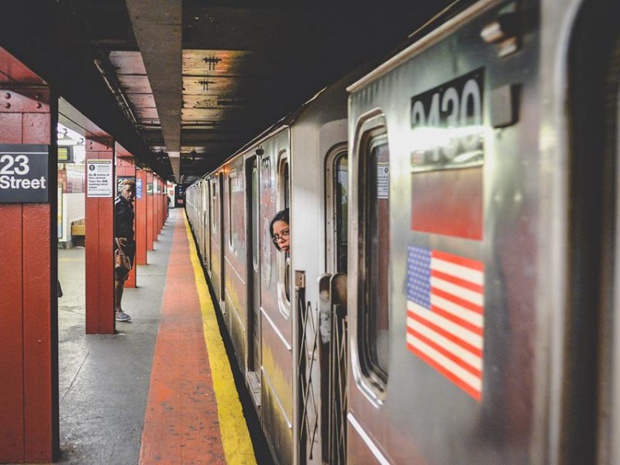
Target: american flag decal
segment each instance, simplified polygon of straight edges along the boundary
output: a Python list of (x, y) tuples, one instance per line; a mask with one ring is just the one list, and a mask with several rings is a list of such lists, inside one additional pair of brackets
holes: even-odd
[(435, 250), (409, 246), (408, 250), (407, 291), (407, 348), (416, 355), (478, 401), (481, 401), (483, 366), (484, 318), (484, 267), (482, 262), (477, 261)]

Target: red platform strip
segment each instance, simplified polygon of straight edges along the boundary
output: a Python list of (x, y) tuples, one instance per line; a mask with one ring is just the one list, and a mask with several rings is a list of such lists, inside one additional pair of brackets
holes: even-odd
[(173, 243), (170, 256), (158, 335), (156, 341), (150, 387), (147, 404), (139, 464), (219, 464), (226, 463), (221, 439), (216, 401), (202, 326), (201, 310), (190, 257), (189, 245), (181, 215), (174, 215), (169, 221), (174, 223)]

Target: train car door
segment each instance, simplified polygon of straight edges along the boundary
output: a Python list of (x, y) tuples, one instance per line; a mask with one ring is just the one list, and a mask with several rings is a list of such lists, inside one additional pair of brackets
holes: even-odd
[(570, 286), (567, 292), (567, 340), (562, 348), (566, 373), (562, 418), (562, 463), (573, 465), (584, 463), (607, 465), (620, 464), (620, 328), (620, 30), (617, 25), (620, 9), (618, 2), (586, 2), (575, 23), (568, 55), (568, 128), (571, 183), (568, 200), (570, 240), (568, 266)]
[(321, 299), (320, 326), (321, 340), (320, 352), (321, 368), (321, 377), (328, 380), (321, 383), (321, 430), (323, 462), (333, 464), (346, 464), (346, 398), (348, 348), (347, 311), (347, 286), (349, 183), (349, 176), (347, 146), (344, 144), (333, 149), (326, 158), (325, 206), (326, 268), (327, 274), (320, 279)]
[[(351, 326), (349, 368), (355, 376), (348, 375), (347, 400), (347, 462), (352, 463), (363, 463), (369, 460), (381, 462), (386, 459), (379, 454), (368, 454), (367, 445), (364, 441), (365, 430), (356, 422), (358, 417), (370, 417), (382, 408), (386, 395), (389, 372), (389, 353), (393, 322), (390, 317), (390, 300), (389, 291), (392, 287), (389, 269), (389, 260), (391, 245), (390, 193), (389, 180), (390, 156), (385, 118), (381, 112), (367, 115), (358, 128), (358, 137), (355, 142), (356, 155), (350, 164), (352, 184), (350, 202), (351, 207), (349, 216), (351, 247), (348, 267), (353, 274), (348, 285), (349, 294), (356, 297), (350, 303), (351, 310), (348, 322)], [(359, 405), (369, 410), (360, 412)]]
[(205, 215), (205, 252), (207, 256), (205, 265), (209, 276), (211, 276), (212, 270), (212, 226), (211, 222), (212, 214), (212, 208), (213, 206), (211, 202), (212, 194), (211, 178), (206, 178), (204, 188), (206, 197), (205, 202), (205, 206), (206, 210)]
[[(216, 243), (217, 225), (217, 199), (216, 180), (213, 176), (209, 181), (209, 194), (210, 198), (209, 203), (210, 207), (209, 208), (210, 218), (209, 222), (210, 228), (210, 243), (209, 248), (210, 252), (209, 257), (209, 269), (213, 275), (215, 264), (215, 260), (214, 256), (217, 251)], [(211, 277), (213, 281), (213, 276), (211, 276)]]
[(209, 265), (211, 264), (211, 231), (209, 221), (210, 216), (209, 215), (210, 210), (209, 205), (210, 193), (210, 188), (211, 184), (208, 179), (203, 179), (200, 183), (200, 189), (202, 197), (201, 213), (202, 225), (202, 243), (200, 248), (203, 254), (202, 258), (203, 264), (207, 269), (207, 273), (211, 274), (211, 269)]
[[(210, 268), (212, 272), (211, 277), (213, 288), (220, 302), (224, 302), (224, 250), (223, 217), (223, 182), (221, 174), (217, 174), (211, 180), (211, 197), (210, 201), (211, 223), (211, 239), (210, 243), (211, 251), (210, 256), (211, 264)], [(223, 312), (226, 310), (220, 306)]]
[(248, 279), (248, 318), (249, 350), (247, 364), (248, 368), (247, 379), (255, 404), (260, 407), (260, 392), (261, 378), (260, 374), (261, 360), (261, 328), (260, 307), (261, 303), (260, 294), (260, 207), (259, 174), (258, 157), (252, 157), (246, 161), (246, 186), (250, 186), (246, 191), (246, 202), (247, 232), (246, 237), (250, 238), (247, 259)]
[[(615, 254), (613, 266), (614, 272), (612, 307), (609, 311), (614, 322), (613, 326), (603, 325), (611, 332), (611, 336), (605, 337), (612, 349), (607, 352), (611, 354), (606, 371), (614, 375), (606, 377), (606, 382), (611, 383), (612, 387), (603, 382), (601, 386), (599, 398), (603, 399), (603, 406), (599, 412), (611, 411), (611, 415), (600, 415), (598, 430), (608, 434), (602, 434), (598, 444), (602, 451), (601, 456), (607, 460), (599, 459), (598, 464), (609, 464), (620, 463), (620, 441), (616, 438), (620, 437), (620, 272), (620, 215), (617, 210), (620, 199), (620, 135), (620, 71), (620, 38), (616, 31), (616, 38), (611, 57), (604, 61), (612, 63), (613, 74), (607, 77), (606, 99), (608, 112), (605, 116), (606, 124), (600, 125), (608, 131), (603, 139), (606, 143), (605, 152), (610, 154), (615, 162), (616, 170), (614, 174), (615, 180), (615, 212), (613, 224), (615, 231), (613, 235), (615, 242), (614, 246)], [(604, 293), (608, 295), (605, 288)]]
[[(218, 232), (219, 236), (219, 260), (220, 266), (219, 270), (220, 276), (220, 283), (219, 294), (221, 303), (225, 301), (225, 255), (224, 212), (224, 178), (222, 172), (217, 175), (219, 198), (219, 203), (217, 207), (219, 211), (218, 215), (220, 219), (219, 226), (220, 228)], [(225, 306), (221, 305), (222, 312), (226, 313)]]

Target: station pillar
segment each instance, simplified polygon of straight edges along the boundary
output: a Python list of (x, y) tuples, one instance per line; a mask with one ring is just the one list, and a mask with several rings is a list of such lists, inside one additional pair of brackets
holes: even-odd
[(154, 224), (153, 222), (154, 230), (154, 238), (157, 242), (161, 228), (160, 222), (161, 214), (161, 206), (160, 202), (161, 194), (161, 185), (159, 177), (155, 176), (154, 179)]
[(147, 251), (154, 251), (154, 242), (156, 239), (154, 236), (154, 193), (153, 195), (154, 187), (154, 176), (152, 172), (148, 171), (147, 174), (146, 205), (147, 211), (147, 229), (146, 233), (147, 241)]
[(136, 191), (135, 210), (136, 216), (135, 220), (136, 242), (136, 263), (139, 265), (147, 265), (147, 198), (146, 194), (147, 178), (147, 172), (141, 169), (137, 169), (136, 176)]
[[(115, 195), (120, 192), (120, 184), (125, 179), (130, 179), (136, 182), (136, 167), (131, 157), (121, 148), (117, 147), (117, 152), (126, 153), (124, 157), (116, 156), (116, 167), (117, 191)], [(137, 263), (135, 255), (134, 257), (134, 263), (127, 279), (125, 282), (125, 288), (137, 288)], [(135, 232), (135, 218), (134, 220), (134, 238), (136, 242), (136, 249), (138, 240), (137, 235)], [(136, 212), (135, 198), (134, 200), (134, 215)]]
[(86, 232), (85, 240), (86, 298), (86, 334), (115, 334), (114, 305), (114, 259), (113, 255), (114, 229), (114, 197), (115, 191), (114, 178), (114, 140), (109, 136), (87, 136), (86, 147), (86, 184), (85, 217)]
[[(0, 165), (5, 183), (10, 179), (20, 182), (19, 186), (0, 187), (0, 255), (3, 261), (0, 271), (0, 354), (0, 463), (31, 462), (51, 462), (59, 456), (58, 351), (57, 252), (57, 165), (56, 129), (58, 110), (57, 101), (44, 81), (6, 51), (0, 47)], [(38, 171), (36, 178), (28, 177)], [(11, 199), (17, 192), (20, 197)]]

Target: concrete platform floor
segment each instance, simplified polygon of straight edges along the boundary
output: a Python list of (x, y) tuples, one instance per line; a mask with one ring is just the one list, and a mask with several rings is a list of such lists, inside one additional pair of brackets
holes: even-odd
[[(139, 453), (153, 357), (172, 238), (172, 228), (164, 226), (152, 251), (148, 252), (148, 265), (137, 266), (137, 288), (124, 289), (123, 308), (133, 318), (131, 323), (116, 322), (117, 335), (85, 335), (85, 283), (84, 248), (59, 249), (59, 277), (64, 295), (59, 300), (59, 378), (61, 459), (55, 463), (82, 465), (129, 465), (138, 463)], [(171, 215), (182, 215), (182, 210), (172, 210)]]

